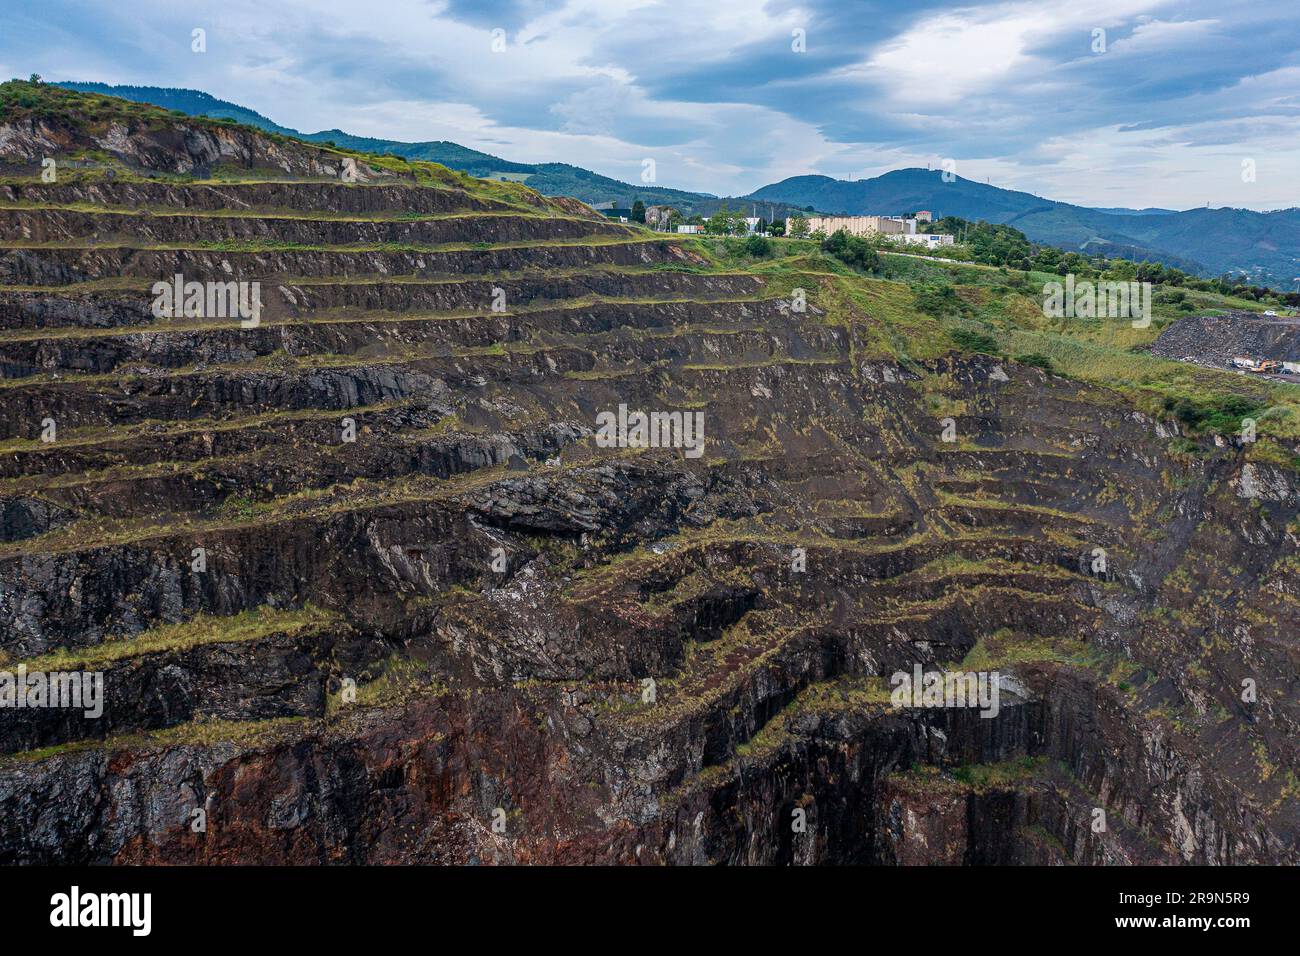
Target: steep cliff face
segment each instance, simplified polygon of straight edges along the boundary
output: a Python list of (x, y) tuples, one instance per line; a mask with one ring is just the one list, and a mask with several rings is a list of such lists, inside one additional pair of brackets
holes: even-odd
[[(267, 134), (249, 128), (171, 114), (107, 96), (93, 99), (45, 86), (38, 93), (43, 102), (34, 108), (13, 109), (0, 133), (0, 157), (10, 164), (38, 165), (46, 158), (61, 157), (76, 166), (106, 155), (141, 174), (207, 174), (221, 165), (275, 171), (292, 177), (348, 177), (365, 183), (394, 177), (372, 166), (350, 162), (339, 152)], [(17, 106), (12, 98), (7, 106)]]
[[(103, 673), (103, 715), (68, 709), (0, 709), (0, 854), (3, 862), (1299, 863), (1296, 473), (1207, 441), (1191, 455), (1175, 424), (1143, 415), (1112, 393), (1011, 362), (929, 348), (934, 321), (895, 313), (887, 283), (828, 276), (810, 261), (777, 268), (719, 268), (698, 248), (609, 223), (579, 206), (424, 168), (369, 168), (345, 184), (336, 154), (219, 129), (208, 139), (150, 114), (121, 133), (23, 113), (0, 127), (0, 155), (18, 162), (0, 193), (0, 646), (5, 671)], [(250, 328), (230, 314), (156, 318), (154, 282), (260, 282), (260, 316)], [(894, 706), (890, 676), (919, 668), (995, 676), (998, 707)], [(603, 440), (623, 408), (702, 422), (702, 438), (643, 448)], [(68, 129), (113, 154), (114, 179), (88, 167), (44, 184), (28, 170), (40, 151), (80, 142)], [(221, 183), (175, 173), (209, 173), (215, 155), (231, 162)]]

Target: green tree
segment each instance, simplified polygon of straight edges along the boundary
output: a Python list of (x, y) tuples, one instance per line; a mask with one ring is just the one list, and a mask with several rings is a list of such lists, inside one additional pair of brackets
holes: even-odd
[(714, 235), (729, 235), (732, 227), (732, 216), (724, 203), (705, 223), (705, 232)]
[(640, 200), (636, 200), (631, 209), (631, 220), (640, 223), (645, 223), (645, 204)]
[(984, 221), (973, 222), (954, 216), (947, 216), (929, 225), (928, 232), (952, 235), (969, 247), (971, 261), (995, 265), (1016, 265), (1031, 254), (1032, 245), (1024, 234), (1010, 226), (988, 223)]
[(822, 243), (822, 250), (854, 268), (869, 271), (877, 269), (880, 263), (879, 255), (870, 242), (861, 237), (849, 235), (844, 229), (837, 231)]
[(1033, 265), (1036, 270), (1047, 272), (1056, 272), (1061, 262), (1062, 253), (1057, 248), (1044, 246), (1038, 249), (1033, 258)]
[(789, 235), (794, 238), (805, 238), (808, 234), (808, 222), (806, 218), (802, 216), (794, 216), (789, 218), (787, 225), (789, 231)]
[(1111, 259), (1106, 263), (1105, 274), (1107, 278), (1124, 281), (1130, 281), (1136, 278), (1137, 272), (1137, 264), (1127, 259)]

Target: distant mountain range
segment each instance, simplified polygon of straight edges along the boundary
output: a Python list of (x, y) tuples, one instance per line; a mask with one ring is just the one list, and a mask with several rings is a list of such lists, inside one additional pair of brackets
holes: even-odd
[(1148, 258), (1201, 274), (1244, 273), (1250, 278), (1281, 288), (1295, 289), (1300, 271), (1300, 208), (1265, 213), (1228, 208), (1173, 211), (1162, 209), (1095, 209), (1049, 200), (1024, 192), (1003, 189), (957, 177), (946, 183), (938, 170), (903, 169), (871, 179), (849, 182), (822, 176), (793, 177), (757, 190), (752, 196), (852, 214), (871, 212), (892, 213), (928, 209), (937, 216), (951, 215), (1009, 225), (1025, 233), (1031, 240), (1064, 248), (1138, 259)]
[(1152, 259), (1202, 275), (1243, 273), (1249, 280), (1288, 290), (1300, 289), (1300, 208), (1263, 213), (1231, 208), (1185, 210), (1081, 207), (957, 177), (946, 183), (939, 171), (904, 168), (867, 180), (845, 181), (817, 175), (791, 177), (742, 197), (724, 197), (654, 186), (628, 184), (573, 165), (517, 163), (442, 140), (413, 143), (355, 136), (335, 129), (306, 134), (280, 125), (254, 111), (195, 90), (105, 85), (101, 83), (63, 82), (59, 86), (144, 102), (190, 114), (226, 118), (309, 141), (330, 142), (346, 148), (436, 162), (480, 177), (516, 179), (547, 195), (568, 195), (592, 204), (612, 201), (617, 205), (669, 203), (689, 213), (710, 214), (725, 203), (733, 208), (751, 207), (764, 218), (811, 210), (850, 214), (897, 214), (927, 209), (937, 216), (951, 215), (1009, 225), (1025, 233), (1031, 240), (1065, 248), (1136, 259)]

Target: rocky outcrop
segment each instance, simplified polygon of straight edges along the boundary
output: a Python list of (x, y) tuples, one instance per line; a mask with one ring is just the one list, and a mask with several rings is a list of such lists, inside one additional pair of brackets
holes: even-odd
[(334, 151), (290, 139), (274, 138), (246, 127), (227, 126), (202, 119), (173, 117), (161, 122), (152, 118), (116, 117), (106, 120), (85, 119), (74, 115), (47, 117), (36, 116), (8, 121), (0, 130), (0, 162), (38, 166), (45, 157), (74, 155), (86, 151), (106, 153), (132, 169), (149, 172), (207, 175), (215, 166), (226, 164), (249, 169), (274, 169), (293, 177), (322, 177), (367, 182), (397, 177)]
[(1239, 311), (1224, 315), (1183, 317), (1179, 319), (1163, 331), (1152, 346), (1153, 354), (1220, 368), (1232, 368), (1232, 358), (1240, 356), (1255, 359), (1271, 359), (1276, 361), (1300, 362), (1300, 320), (1293, 318), (1267, 317), (1258, 313)]

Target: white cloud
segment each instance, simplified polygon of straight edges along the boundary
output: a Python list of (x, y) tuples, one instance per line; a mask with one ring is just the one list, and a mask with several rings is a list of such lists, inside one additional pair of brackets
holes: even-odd
[(1128, 37), (1119, 38), (1109, 45), (1109, 52), (1116, 54), (1149, 54), (1168, 51), (1186, 46), (1204, 43), (1214, 26), (1220, 22), (1216, 19), (1174, 21), (1147, 19), (1135, 26)]
[[(1286, 6), (1267, 0), (1222, 20), (1205, 0), (1174, 3), (1170, 0), (1007, 0), (921, 11), (895, 35), (864, 40), (855, 65), (832, 70), (818, 54), (835, 46), (820, 30), (830, 23), (851, 25), (853, 14), (836, 7), (835, 15), (764, 0), (576, 0), (511, 24), (507, 52), (493, 54), (490, 29), (450, 19), (447, 4), (418, 0), (227, 0), (198, 14), (166, 0), (140, 0), (129, 9), (100, 4), (88, 19), (82, 0), (50, 0), (34, 33), (21, 43), (0, 34), (0, 53), (17, 73), (146, 85), (194, 87), (257, 110), (278, 122), (307, 131), (336, 127), (362, 135), (409, 140), (447, 139), (518, 161), (563, 161), (636, 182), (643, 158), (655, 158), (660, 186), (739, 194), (786, 176), (813, 173), (852, 178), (956, 156), (962, 176), (1084, 204), (1189, 205), (1204, 201), (1260, 206), (1286, 205), (1289, 181), (1300, 178), (1295, 148), (1300, 99), (1300, 66), (1290, 65)], [(789, 34), (795, 26), (809, 27), (810, 54), (790, 73)], [(710, 98), (709, 71), (725, 74), (729, 92), (742, 65), (752, 85)], [(1250, 190), (1234, 175), (1241, 156), (1256, 157), (1259, 176)], [(209, 54), (191, 55), (188, 31), (197, 24), (209, 29)], [(1106, 57), (1090, 55), (1091, 30), (1101, 25), (1113, 35)], [(784, 70), (770, 71), (755, 45), (780, 58)], [(690, 103), (654, 91), (686, 88)], [(1259, 75), (1240, 78), (1257, 61)], [(1129, 76), (1142, 92), (1123, 86)]]
[[(1050, 161), (1044, 165), (1013, 171), (1018, 187), (1058, 200), (1086, 205), (1185, 208), (1205, 204), (1263, 209), (1286, 208), (1297, 204), (1293, 185), (1300, 173), (1300, 117), (1260, 118), (1250, 120), (1214, 121), (1161, 129), (1127, 130), (1115, 125), (1046, 140), (1039, 148), (1037, 157)], [(1242, 180), (1242, 160), (1253, 159), (1257, 171), (1253, 183)], [(1249, 131), (1238, 126), (1249, 122)]]
[(1080, 50), (1087, 50), (1092, 30), (1162, 5), (1166, 0), (1101, 0), (1085, 5), (1069, 0), (1050, 2), (1035, 0), (960, 9), (926, 16), (878, 50), (866, 62), (841, 72), (841, 77), (870, 80), (895, 102), (950, 106), (967, 96), (1004, 85), (1009, 78), (1047, 68), (1048, 62), (1033, 51), (1051, 39), (1073, 30), (1080, 35)]

